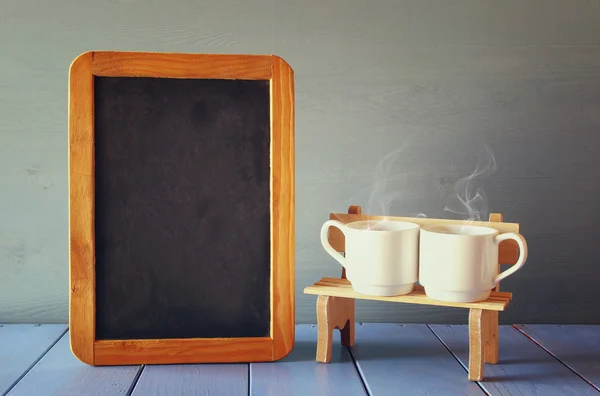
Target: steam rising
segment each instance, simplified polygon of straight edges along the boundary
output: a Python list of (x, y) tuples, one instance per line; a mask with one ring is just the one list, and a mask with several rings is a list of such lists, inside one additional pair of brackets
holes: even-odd
[[(488, 145), (484, 145), (483, 149), (478, 158), (474, 171), (469, 175), (458, 180), (454, 186), (452, 194), (446, 199), (444, 211), (452, 213), (462, 220), (471, 221), (487, 221), (488, 211), (487, 198), (482, 188), (476, 185), (477, 179), (488, 176), (496, 172), (497, 168), (496, 160), (491, 149)], [(408, 174), (393, 168), (405, 148), (407, 144), (387, 154), (378, 164), (373, 174), (373, 183), (370, 187), (367, 204), (364, 208), (364, 213), (373, 214), (384, 216), (383, 222), (387, 221), (387, 217), (392, 215), (390, 212), (393, 204), (408, 193)], [(424, 218), (428, 217), (424, 212), (418, 213), (403, 213), (398, 215), (410, 217)]]
[(392, 181), (396, 181), (402, 177), (402, 173), (393, 178), (390, 178), (390, 173), (394, 164), (405, 147), (402, 147), (393, 151), (384, 157), (379, 163), (374, 173), (374, 183), (370, 195), (367, 206), (368, 213), (374, 214), (378, 214), (389, 217), (392, 204), (400, 196), (400, 192), (396, 191), (390, 192), (386, 191), (387, 184)]
[(476, 178), (493, 174), (497, 169), (497, 164), (494, 156), (489, 146), (485, 144), (484, 151), (479, 158), (475, 170), (470, 175), (459, 180), (454, 187), (454, 195), (450, 197), (444, 211), (450, 212), (462, 216), (468, 216), (467, 221), (481, 221), (486, 219), (488, 211), (486, 197), (482, 188), (475, 188), (472, 183)]

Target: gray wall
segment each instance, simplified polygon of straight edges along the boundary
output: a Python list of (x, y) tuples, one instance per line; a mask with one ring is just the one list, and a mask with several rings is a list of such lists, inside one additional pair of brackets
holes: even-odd
[[(232, 53), (274, 53), (283, 57), (294, 67), (296, 79), (297, 231), (297, 321), (314, 321), (315, 297), (302, 295), (302, 288), (324, 275), (337, 276), (341, 268), (323, 252), (318, 240), (318, 230), (330, 211), (345, 211), (349, 204), (360, 204), (370, 212), (437, 217), (452, 216), (444, 211), (457, 181), (474, 170), (478, 151), (487, 143), (495, 155), (498, 171), (477, 181), (487, 195), (489, 210), (504, 213), (506, 221), (520, 222), (530, 247), (530, 258), (524, 269), (503, 283), (503, 289), (513, 291), (515, 300), (501, 317), (504, 322), (600, 322), (600, 273), (598, 153), (600, 149), (600, 7), (599, 1), (473, 1), (261, 0), (244, 1), (144, 0), (0, 0), (0, 322), (66, 322), (68, 313), (67, 77), (69, 62), (82, 51), (99, 49)], [(359, 321), (454, 322), (466, 320), (465, 311), (389, 304), (357, 303)], [(385, 156), (401, 148), (394, 162), (379, 163)]]

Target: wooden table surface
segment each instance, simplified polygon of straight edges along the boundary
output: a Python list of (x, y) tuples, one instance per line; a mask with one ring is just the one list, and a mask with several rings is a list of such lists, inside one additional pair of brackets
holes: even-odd
[(78, 361), (70, 352), (67, 326), (58, 324), (14, 324), (0, 325), (0, 395), (20, 396), (57, 395), (305, 395), (538, 395), (600, 395), (600, 326), (584, 325), (520, 325), (499, 327), (500, 359), (498, 365), (485, 365), (485, 380), (479, 383), (467, 381), (468, 343), (468, 328), (463, 325), (379, 324), (356, 324), (356, 346), (350, 350), (341, 346), (337, 334), (331, 364), (315, 363), (317, 329), (315, 325), (296, 325), (296, 345), (291, 354), (281, 361), (272, 363), (105, 367), (90, 367)]

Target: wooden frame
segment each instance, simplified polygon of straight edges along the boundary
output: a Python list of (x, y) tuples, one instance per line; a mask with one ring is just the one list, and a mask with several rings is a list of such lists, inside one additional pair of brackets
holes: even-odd
[[(92, 365), (155, 364), (207, 362), (242, 362), (278, 360), (288, 354), (293, 347), (295, 314), (294, 299), (295, 188), (294, 161), (294, 88), (293, 71), (286, 62), (277, 56), (263, 55), (214, 55), (99, 51), (83, 53), (71, 63), (69, 78), (69, 216), (70, 238), (69, 242), (70, 262), (70, 336), (72, 353), (83, 362)], [(94, 213), (94, 76), (240, 79), (269, 80), (271, 93), (271, 274), (271, 325), (269, 337), (249, 338), (141, 339), (137, 340), (95, 340), (95, 260)]]
[[(315, 284), (304, 289), (304, 293), (318, 295), (317, 304), (318, 341), (317, 345), (316, 360), (323, 363), (330, 362), (332, 354), (332, 333), (336, 328), (340, 330), (342, 346), (354, 347), (355, 319), (355, 300), (368, 300), (465, 308), (469, 309), (469, 361), (468, 380), (482, 381), (484, 373), (484, 363), (494, 364), (498, 363), (498, 313), (506, 308), (512, 299), (512, 293), (499, 291), (499, 284), (486, 301), (471, 303), (455, 303), (432, 300), (425, 295), (423, 287), (417, 284), (412, 292), (407, 295), (388, 297), (364, 296), (353, 291), (343, 268), (341, 278), (323, 278)], [(330, 219), (348, 223), (354, 221), (383, 218), (383, 216), (363, 215), (360, 206), (349, 206), (348, 214), (340, 213), (330, 213)], [(520, 226), (516, 223), (504, 223), (502, 214), (492, 213), (488, 222), (483, 221), (470, 223), (497, 229), (501, 232), (519, 232)], [(515, 264), (519, 256), (518, 244), (507, 241), (499, 245), (499, 264)], [(387, 219), (413, 222), (422, 226), (433, 223), (464, 224), (466, 221), (454, 220), (419, 218), (387, 217)], [(346, 250), (344, 236), (337, 228), (330, 228), (328, 236), (329, 242), (334, 249), (342, 253)]]

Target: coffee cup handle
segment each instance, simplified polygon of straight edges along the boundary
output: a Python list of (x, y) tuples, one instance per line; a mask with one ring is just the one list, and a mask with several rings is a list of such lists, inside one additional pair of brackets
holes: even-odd
[(501, 280), (502, 280), (513, 274), (521, 268), (525, 263), (527, 259), (528, 253), (528, 249), (526, 241), (524, 237), (517, 233), (511, 233), (504, 233), (497, 236), (496, 235), (495, 242), (498, 245), (503, 241), (511, 239), (516, 241), (519, 247), (520, 253), (519, 257), (516, 263), (508, 269), (496, 276), (493, 281), (496, 286)]
[(346, 259), (330, 245), (328, 238), (328, 231), (330, 227), (334, 227), (339, 229), (345, 236), (344, 227), (345, 229), (345, 224), (339, 221), (335, 220), (327, 220), (323, 225), (321, 229), (321, 242), (326, 252), (328, 253), (346, 269)]

